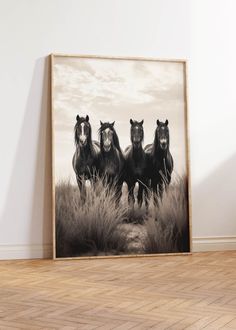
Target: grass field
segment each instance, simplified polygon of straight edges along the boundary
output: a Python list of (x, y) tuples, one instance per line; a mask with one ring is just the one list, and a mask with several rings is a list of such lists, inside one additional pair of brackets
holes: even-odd
[(109, 187), (100, 180), (86, 187), (86, 196), (81, 196), (79, 189), (68, 181), (57, 183), (56, 188), (56, 253), (57, 257), (70, 257), (79, 256), (102, 255), (155, 253), (178, 252), (185, 252), (189, 251), (189, 236), (188, 215), (187, 192), (187, 180), (182, 177), (178, 177), (169, 187), (163, 196), (162, 202), (160, 202), (158, 208), (154, 206), (152, 196), (150, 199), (148, 213), (146, 213), (144, 208), (140, 209), (136, 206), (134, 210), (130, 212), (127, 201), (127, 188), (124, 183), (123, 189), (122, 198), (119, 204), (116, 203), (115, 192), (113, 187)]

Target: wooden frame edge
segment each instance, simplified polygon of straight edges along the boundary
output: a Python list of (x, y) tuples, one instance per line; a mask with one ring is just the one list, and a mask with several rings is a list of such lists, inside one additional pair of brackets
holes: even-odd
[(188, 62), (186, 59), (184, 67), (184, 90), (185, 96), (184, 94), (185, 104), (185, 126), (186, 133), (185, 137), (186, 143), (186, 161), (188, 188), (188, 207), (189, 227), (189, 243), (190, 253), (192, 253), (193, 246), (192, 233), (192, 199), (191, 186), (192, 188), (191, 179), (191, 171), (190, 150), (190, 138), (189, 117), (189, 112), (188, 91)]
[(51, 166), (52, 180), (52, 222), (53, 244), (53, 260), (57, 260), (56, 253), (56, 233), (55, 212), (55, 175), (54, 166), (55, 162), (54, 157), (54, 119), (53, 102), (54, 98), (53, 93), (53, 85), (54, 79), (53, 74), (54, 54), (49, 54), (50, 60), (50, 94), (51, 100), (50, 104), (51, 118), (51, 150), (52, 154), (51, 156), (52, 162)]
[(145, 57), (137, 56), (139, 57), (131, 56), (119, 56), (99, 55), (79, 54), (54, 53), (53, 53), (49, 56), (56, 57), (65, 57), (84, 58), (97, 59), (124, 60), (128, 60), (147, 61), (152, 61), (157, 62), (155, 61), (164, 62), (184, 63), (188, 60), (184, 59), (173, 59), (161, 58), (149, 57)]
[[(187, 256), (192, 255), (192, 248), (193, 244), (192, 239), (192, 205), (191, 182), (190, 149), (189, 119), (188, 92), (188, 59), (173, 59), (159, 58), (139, 57), (135, 57), (96, 55), (68, 54), (58, 53), (52, 53), (49, 55), (50, 59), (50, 91), (51, 131), (52, 168), (51, 167), (52, 175), (52, 208), (53, 206), (52, 215), (53, 247), (53, 261), (74, 260), (106, 259), (123, 258), (139, 258), (150, 257), (175, 256)], [(53, 96), (53, 66), (55, 57), (67, 57), (82, 58), (99, 59), (143, 61), (163, 62), (180, 63), (184, 64), (184, 100), (185, 104), (184, 108), (185, 124), (186, 159), (187, 176), (188, 200), (189, 235), (189, 252), (167, 253), (144, 254), (122, 255), (112, 255), (92, 256), (70, 257), (56, 257), (56, 238), (55, 203), (55, 191), (54, 150), (54, 127)]]
[(56, 261), (75, 260), (84, 260), (103, 259), (114, 259), (119, 258), (117, 259), (124, 258), (122, 259), (131, 258), (152, 258), (156, 257), (156, 258), (160, 257), (164, 257), (169, 256), (169, 257), (180, 256), (190, 256), (194, 253), (190, 252), (180, 252), (178, 253), (163, 253), (147, 254), (143, 254), (115, 255), (107, 255), (91, 256), (71, 257), (56, 257), (52, 260)]

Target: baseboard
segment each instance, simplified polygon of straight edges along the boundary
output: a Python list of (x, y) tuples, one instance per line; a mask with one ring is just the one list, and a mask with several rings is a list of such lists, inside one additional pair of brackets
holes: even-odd
[(0, 260), (21, 259), (29, 259), (48, 258), (52, 258), (52, 245), (50, 244), (45, 244), (43, 245), (0, 245)]
[[(0, 245), (0, 260), (21, 259), (27, 259), (48, 258), (52, 258), (52, 244), (46, 244), (44, 245)], [(194, 237), (192, 247), (193, 252), (221, 251), (232, 250), (236, 250), (236, 236), (220, 236), (216, 237)]]
[(193, 252), (200, 252), (215, 251), (219, 251), (236, 250), (236, 236), (215, 236), (213, 237), (193, 237), (192, 248)]

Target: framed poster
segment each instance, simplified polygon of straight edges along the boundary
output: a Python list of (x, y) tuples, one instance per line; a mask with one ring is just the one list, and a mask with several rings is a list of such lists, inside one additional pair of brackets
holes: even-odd
[(51, 55), (52, 135), (53, 169), (53, 235), (54, 259), (67, 258), (150, 255), (172, 253), (190, 253), (191, 247), (190, 200), (188, 146), (187, 111), (186, 61), (137, 58), (126, 58), (87, 56)]

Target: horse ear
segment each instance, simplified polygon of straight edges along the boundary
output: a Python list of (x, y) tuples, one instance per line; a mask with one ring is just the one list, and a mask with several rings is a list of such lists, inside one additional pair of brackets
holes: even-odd
[(103, 123), (100, 119), (100, 124), (102, 127)]
[(144, 122), (144, 121), (143, 119), (140, 123), (142, 126)]
[(169, 123), (167, 119), (166, 118), (165, 125), (168, 126), (168, 122)]
[(80, 118), (78, 114), (76, 117), (77, 122), (78, 121), (79, 121)]
[(114, 127), (115, 121), (112, 123), (111, 122), (112, 127)]
[(134, 120), (130, 119), (130, 124), (133, 125), (133, 121)]
[(89, 119), (89, 116), (87, 114), (86, 116), (86, 120), (88, 123)]
[(158, 127), (160, 124), (160, 123), (159, 119), (156, 121)]

